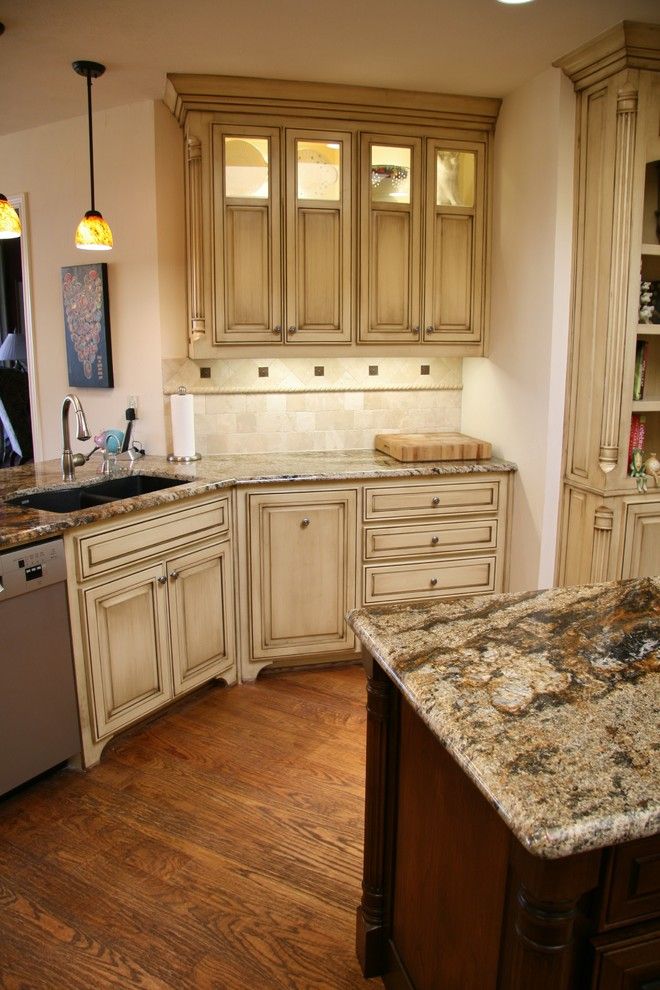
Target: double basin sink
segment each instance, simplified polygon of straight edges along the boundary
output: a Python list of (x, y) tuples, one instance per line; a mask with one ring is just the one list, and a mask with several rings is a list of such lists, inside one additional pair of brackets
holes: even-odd
[(58, 513), (65, 513), (99, 506), (115, 501), (158, 491), (187, 483), (183, 480), (167, 477), (148, 475), (127, 475), (76, 487), (55, 489), (7, 498), (6, 503), (16, 506)]

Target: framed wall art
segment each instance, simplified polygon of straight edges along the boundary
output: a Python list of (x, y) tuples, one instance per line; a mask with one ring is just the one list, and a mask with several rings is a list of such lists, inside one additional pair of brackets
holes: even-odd
[(68, 385), (80, 388), (113, 388), (113, 378), (110, 328), (107, 263), (93, 263), (62, 268), (62, 284), (68, 375)]

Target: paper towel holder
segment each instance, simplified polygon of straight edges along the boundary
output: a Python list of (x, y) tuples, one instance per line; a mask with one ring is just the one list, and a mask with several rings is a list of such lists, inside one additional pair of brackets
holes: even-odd
[[(188, 463), (200, 460), (202, 454), (196, 453), (193, 455), (179, 456), (172, 453), (167, 455), (167, 461), (171, 463)], [(177, 390), (178, 394), (183, 395), (187, 394), (186, 386), (180, 385)]]

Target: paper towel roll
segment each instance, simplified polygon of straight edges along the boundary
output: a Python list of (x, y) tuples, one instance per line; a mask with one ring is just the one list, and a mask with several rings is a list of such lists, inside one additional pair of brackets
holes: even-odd
[(176, 394), (171, 396), (171, 415), (173, 450), (174, 458), (195, 458), (195, 444), (193, 394)]

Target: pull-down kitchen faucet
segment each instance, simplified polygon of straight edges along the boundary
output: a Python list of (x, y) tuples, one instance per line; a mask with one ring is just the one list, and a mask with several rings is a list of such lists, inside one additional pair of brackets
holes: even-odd
[(75, 467), (84, 465), (86, 459), (84, 455), (80, 453), (73, 454), (70, 448), (70, 439), (68, 415), (70, 406), (73, 406), (76, 415), (77, 425), (77, 440), (84, 441), (90, 439), (90, 434), (83, 409), (78, 397), (74, 394), (67, 394), (63, 400), (61, 412), (62, 424), (62, 444), (63, 448), (61, 457), (62, 475), (64, 480), (70, 481), (75, 479)]

